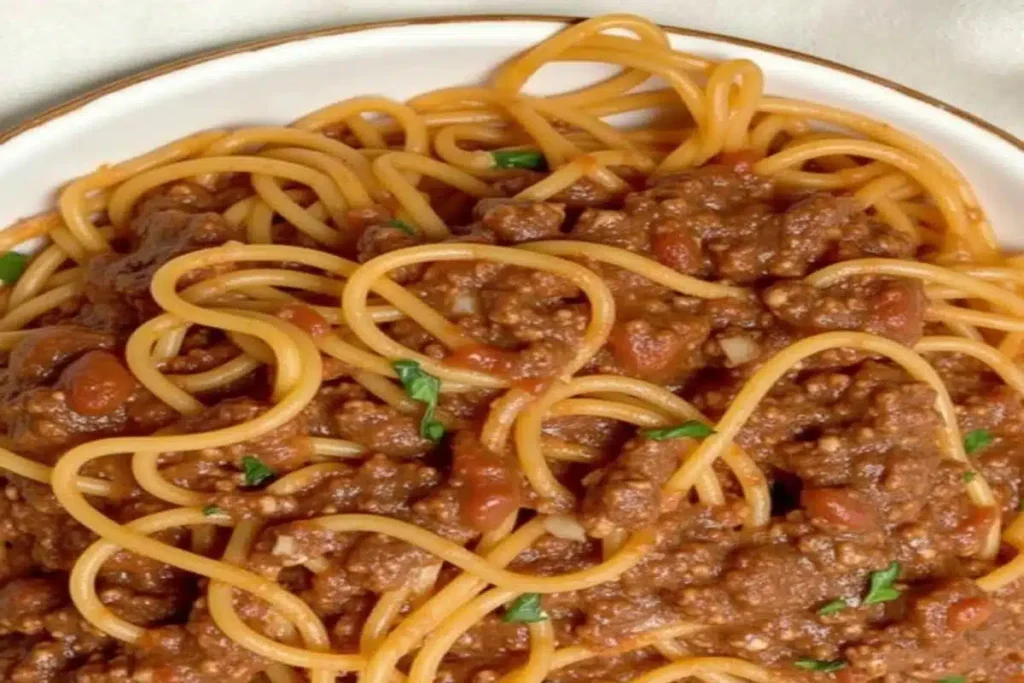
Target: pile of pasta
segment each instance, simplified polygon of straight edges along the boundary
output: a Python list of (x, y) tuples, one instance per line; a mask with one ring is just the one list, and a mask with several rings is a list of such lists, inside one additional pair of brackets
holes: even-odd
[[(648, 428), (708, 419), (666, 388), (626, 377), (580, 374), (606, 341), (615, 319), (615, 301), (603, 279), (577, 261), (583, 257), (634, 271), (683, 295), (712, 299), (749, 296), (745, 288), (686, 276), (641, 255), (602, 244), (548, 240), (509, 247), (445, 242), (450, 230), (419, 187), (426, 177), (476, 199), (497, 196), (493, 183), (522, 157), (539, 156), (551, 171), (515, 198), (542, 202), (584, 178), (613, 192), (626, 190), (623, 171), (654, 177), (699, 166), (727, 153), (750, 153), (753, 171), (791, 188), (842, 191), (934, 255), (926, 262), (863, 258), (826, 267), (806, 279), (822, 288), (855, 275), (880, 274), (922, 280), (929, 297), (928, 320), (946, 325), (949, 335), (925, 337), (912, 349), (864, 332), (830, 332), (802, 339), (764, 364), (666, 485), (666, 492), (720, 505), (725, 495), (712, 465), (721, 459), (742, 487), (751, 528), (768, 524), (771, 512), (765, 476), (733, 439), (776, 381), (813, 354), (843, 346), (887, 358), (933, 389), (948, 458), (968, 461), (949, 393), (922, 353), (955, 352), (979, 359), (1016, 390), (1024, 393), (1024, 376), (1016, 363), (1024, 336), (1024, 261), (1002, 254), (967, 181), (951, 163), (923, 143), (878, 121), (821, 104), (765, 95), (763, 71), (746, 59), (718, 62), (671, 49), (670, 35), (639, 16), (611, 15), (576, 23), (501, 66), (486, 84), (431, 91), (403, 103), (380, 97), (357, 97), (326, 106), (288, 125), (205, 131), (74, 180), (61, 190), (56, 210), (19, 222), (0, 233), (0, 251), (45, 240), (18, 280), (0, 290), (0, 348), (11, 349), (45, 314), (82, 295), (82, 264), (111, 248), (111, 238), (127, 227), (141, 196), (185, 178), (211, 185), (226, 174), (248, 179), (249, 194), (223, 212), (225, 220), (244, 229), (247, 240), (192, 252), (165, 263), (152, 280), (151, 294), (163, 312), (134, 330), (124, 352), (125, 363), (143, 386), (185, 417), (205, 409), (197, 395), (273, 365), (273, 407), (252, 420), (206, 433), (103, 438), (70, 449), (52, 468), (0, 448), (0, 468), (48, 484), (69, 514), (101, 537), (80, 557), (69, 579), (74, 604), (95, 627), (125, 642), (137, 642), (145, 630), (113, 614), (96, 595), (96, 573), (122, 548), (210, 579), (207, 598), (212, 619), (228, 637), (272, 663), (265, 672), (272, 683), (294, 682), (303, 668), (315, 683), (333, 681), (340, 672), (356, 672), (363, 683), (432, 682), (451, 644), (485, 616), (521, 596), (579, 590), (615, 579), (642, 560), (654, 541), (651, 531), (605, 538), (602, 564), (559, 576), (534, 576), (505, 569), (518, 554), (566, 520), (538, 513), (523, 524), (515, 514), (468, 549), (401, 520), (366, 514), (327, 515), (313, 520), (326, 530), (381, 533), (423, 548), (438, 559), (404, 588), (381, 595), (365, 625), (358, 653), (334, 653), (324, 623), (299, 596), (243, 567), (262, 524), (204, 512), (208, 494), (180, 488), (160, 475), (160, 453), (220, 447), (259, 437), (295, 418), (319, 391), (324, 356), (346, 362), (367, 391), (403, 412), (420, 415), (425, 407), (405, 393), (392, 363), (409, 359), (438, 380), (441, 393), (485, 388), (502, 390), (480, 431), (481, 443), (497, 452), (511, 442), (526, 480), (542, 500), (572, 502), (573, 494), (552, 473), (550, 461), (572, 457), (547, 444), (540, 428), (550, 416), (597, 415)], [(489, 261), (552, 273), (578, 286), (588, 300), (590, 318), (575, 356), (539, 397), (496, 374), (456, 367), (404, 347), (378, 326), (408, 317), (453, 352), (475, 341), (387, 275), (403, 265), (441, 261)], [(637, 678), (640, 683), (666, 683), (692, 676), (708, 681), (774, 681), (778, 674), (737, 658), (690, 656), (674, 639), (705, 627), (682, 622), (632, 640), (627, 648), (658, 647), (668, 663)], [(334, 255), (334, 247), (351, 239), (348, 212), (382, 203), (430, 243), (390, 252), (362, 264)], [(89, 500), (117, 496), (120, 482), (81, 475), (82, 468), (102, 457), (130, 454), (132, 482), (173, 507), (123, 525), (102, 514)], [(503, 680), (540, 683), (560, 668), (606, 654), (578, 645), (557, 649), (550, 620), (531, 623), (529, 660)], [(180, 353), (186, 332), (199, 326), (224, 331), (242, 352), (216, 369), (190, 375), (167, 375), (158, 368)], [(543, 65), (568, 61), (596, 62), (620, 68), (605, 80), (552, 96), (531, 96), (523, 88)], [(316, 437), (317, 462), (270, 483), (272, 495), (300, 491), (315, 476), (363, 453), (362, 445)], [(292, 642), (275, 641), (247, 625), (233, 607), (233, 592), (244, 591), (268, 604), (295, 629)], [(314, 337), (273, 313), (305, 293), (336, 298), (336, 304), (311, 306), (332, 325), (331, 333)], [(678, 127), (614, 127), (607, 117), (646, 113), (671, 113)], [(993, 592), (1024, 575), (1024, 554), (977, 581)], [(1024, 520), (1004, 529), (995, 523), (984, 552), (994, 558), (1002, 541), (1024, 549)], [(287, 222), (322, 249), (272, 243), (275, 220)], [(152, 535), (178, 526), (192, 528), (192, 549), (173, 548)], [(964, 484), (974, 505), (992, 507), (997, 503), (983, 476)], [(231, 532), (224, 555), (209, 555), (218, 526)], [(437, 573), (444, 563), (462, 571), (458, 578), (438, 588)], [(212, 275), (182, 288), (182, 278), (203, 267)]]

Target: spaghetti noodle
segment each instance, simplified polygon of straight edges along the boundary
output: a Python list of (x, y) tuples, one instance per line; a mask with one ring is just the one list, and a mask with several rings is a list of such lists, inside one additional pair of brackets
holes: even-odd
[[(26, 264), (10, 252), (0, 315), (0, 348), (7, 354), (0, 461), (5, 486), (0, 622), (5, 680), (35, 680), (52, 640), (71, 653), (53, 664), (67, 680), (328, 682), (352, 675), (361, 682), (638, 680), (779, 681), (852, 673), (846, 680), (1020, 680), (1024, 629), (1024, 452), (1017, 445), (1024, 418), (1019, 352), (1024, 332), (1024, 270), (999, 250), (969, 185), (956, 168), (922, 142), (858, 114), (765, 94), (763, 72), (749, 60), (717, 62), (675, 51), (661, 29), (640, 17), (611, 14), (574, 25), (499, 68), (489, 84), (428, 92), (403, 103), (371, 96), (334, 103), (291, 124), (200, 133), (70, 182), (54, 212), (22, 221), (1, 233), (4, 250), (41, 237), (50, 243)], [(538, 98), (523, 89), (540, 67), (570, 59), (619, 66), (619, 74), (563, 94)], [(60, 586), (65, 583), (76, 615), (98, 634), (69, 645)], [(604, 119), (647, 112), (649, 121), (623, 129)], [(932, 633), (906, 626), (927, 613)], [(668, 87), (636, 90), (656, 77)]]

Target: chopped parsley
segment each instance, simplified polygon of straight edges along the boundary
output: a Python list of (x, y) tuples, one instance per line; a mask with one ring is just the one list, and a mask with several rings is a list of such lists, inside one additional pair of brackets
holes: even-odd
[(502, 620), (507, 623), (534, 623), (544, 621), (549, 618), (546, 612), (542, 609), (541, 598), (540, 594), (534, 593), (525, 593), (515, 599), (502, 616)]
[(967, 677), (959, 675), (947, 677), (941, 679), (936, 683), (967, 683)]
[(714, 429), (699, 421), (691, 420), (676, 426), (656, 429), (650, 429), (642, 430), (642, 435), (650, 440), (661, 441), (685, 437), (697, 439), (703, 439), (715, 433)]
[(818, 609), (817, 613), (824, 616), (836, 614), (850, 606), (844, 598), (838, 598), (827, 603)]
[(524, 169), (543, 170), (547, 168), (547, 163), (545, 157), (541, 152), (534, 150), (505, 150), (491, 152), (495, 167), (505, 169)]
[(962, 479), (965, 483), (969, 483), (975, 480), (978, 474), (974, 471), (967, 471), (962, 475)]
[(254, 487), (259, 486), (268, 480), (273, 479), (275, 475), (274, 471), (257, 458), (253, 456), (244, 456), (242, 459), (242, 466), (244, 477), (245, 485), (249, 487)]
[(899, 562), (893, 561), (885, 570), (875, 571), (870, 574), (870, 588), (863, 601), (864, 605), (878, 604), (895, 600), (900, 597), (900, 591), (892, 586), (899, 574), (901, 567)]
[(416, 236), (416, 232), (414, 228), (406, 222), (396, 218), (388, 221), (386, 225), (400, 230), (411, 236)]
[(27, 256), (18, 252), (11, 251), (3, 254), (0, 258), (0, 281), (9, 285), (14, 283), (20, 278), (27, 266), (28, 260)]
[(794, 663), (797, 668), (813, 671), (827, 673), (835, 672), (844, 668), (848, 665), (846, 661), (842, 660), (818, 660), (806, 658), (800, 658)]
[(985, 447), (991, 443), (993, 439), (992, 435), (987, 429), (976, 429), (967, 433), (963, 440), (964, 448), (967, 454), (972, 454)]
[(438, 442), (443, 438), (445, 431), (443, 424), (436, 420), (432, 419), (421, 425), (421, 431), (423, 436), (431, 441)]
[(211, 516), (223, 515), (225, 510), (215, 505), (206, 505), (202, 511), (204, 516), (210, 517)]
[(411, 360), (396, 360), (392, 365), (408, 397), (424, 404), (425, 408), (420, 424), (420, 435), (434, 442), (440, 441), (445, 432), (443, 425), (434, 418), (440, 391), (440, 379), (423, 371), (417, 361)]

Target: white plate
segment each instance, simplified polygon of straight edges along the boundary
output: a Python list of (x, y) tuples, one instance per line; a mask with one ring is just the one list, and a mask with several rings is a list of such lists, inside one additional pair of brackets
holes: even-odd
[[(365, 25), (297, 35), (243, 46), (173, 64), (109, 86), (43, 114), (0, 139), (0, 226), (51, 207), (59, 185), (102, 164), (127, 158), (194, 131), (217, 127), (289, 122), (307, 112), (337, 100), (364, 94), (380, 94), (402, 99), (430, 89), (480, 81), (493, 66), (562, 28), (565, 20), (536, 17), (468, 17)], [(923, 138), (948, 156), (969, 177), (1001, 239), (1009, 246), (1024, 247), (1024, 143), (985, 122), (900, 86), (812, 57), (732, 38), (672, 29), (674, 47), (718, 59), (745, 58), (756, 61), (766, 73), (768, 92), (836, 105), (870, 115)], [(595, 65), (570, 63), (546, 68), (531, 83), (531, 92), (569, 90), (606, 72)]]

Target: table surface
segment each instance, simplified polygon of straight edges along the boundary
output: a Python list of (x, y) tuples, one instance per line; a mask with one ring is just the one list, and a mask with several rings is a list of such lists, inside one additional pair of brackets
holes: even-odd
[(242, 41), (313, 28), (404, 17), (483, 13), (520, 13), (592, 15), (629, 9), (662, 23), (737, 36), (802, 51), (868, 71), (922, 91), (975, 114), (1023, 138), (1024, 131), (1024, 0), (635, 0), (624, 5), (620, 0), (343, 0), (0, 0), (0, 131), (40, 110), (111, 80), (169, 60)]

